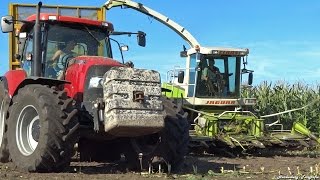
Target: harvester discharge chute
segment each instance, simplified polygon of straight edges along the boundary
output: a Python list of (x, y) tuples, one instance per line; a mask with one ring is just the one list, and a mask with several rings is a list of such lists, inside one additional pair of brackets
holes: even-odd
[[(290, 130), (284, 130), (282, 125), (278, 121), (273, 123), (267, 124), (265, 119), (269, 116), (261, 116), (256, 113), (253, 108), (256, 104), (256, 98), (245, 98), (241, 97), (241, 89), (251, 87), (253, 78), (253, 71), (246, 68), (249, 50), (240, 48), (208, 47), (201, 46), (199, 42), (184, 28), (169, 18), (154, 10), (139, 3), (134, 2), (130, 0), (110, 0), (105, 3), (106, 10), (119, 6), (133, 9), (154, 18), (166, 26), (173, 30), (180, 36), (190, 45), (190, 49), (185, 49), (180, 53), (181, 57), (186, 57), (185, 68), (175, 68), (167, 72), (167, 82), (162, 84), (163, 94), (170, 98), (174, 99), (177, 104), (181, 105), (188, 114), (188, 118), (191, 125), (190, 134), (191, 138), (190, 149), (197, 151), (204, 151), (216, 153), (224, 149), (231, 151), (239, 149), (243, 152), (249, 152), (252, 150), (280, 147), (285, 147), (285, 149), (300, 149), (304, 147), (314, 148), (319, 145), (320, 140), (301, 123), (295, 122)], [(241, 84), (245, 76), (249, 77), (245, 86)], [(280, 129), (273, 129), (280, 126)]]

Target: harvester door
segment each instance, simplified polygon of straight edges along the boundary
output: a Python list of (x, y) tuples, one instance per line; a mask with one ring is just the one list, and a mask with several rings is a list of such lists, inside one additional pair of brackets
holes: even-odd
[(188, 89), (187, 97), (193, 97), (195, 93), (196, 73), (197, 75), (196, 71), (197, 65), (196, 58), (196, 54), (192, 54), (191, 56), (190, 54), (189, 69), (186, 70), (189, 72)]
[(224, 75), (225, 76), (226, 86), (227, 89), (226, 90), (227, 94), (225, 94), (229, 97), (234, 98), (238, 97), (239, 93), (240, 83), (240, 57), (228, 57), (226, 65), (227, 70)]

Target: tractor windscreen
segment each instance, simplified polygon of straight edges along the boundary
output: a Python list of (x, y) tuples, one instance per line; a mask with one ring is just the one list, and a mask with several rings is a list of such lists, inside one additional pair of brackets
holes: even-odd
[(76, 43), (74, 49), (72, 49), (72, 52), (76, 53), (77, 56), (84, 55), (97, 56), (101, 56), (110, 57), (109, 43), (106, 41), (108, 36), (108, 31), (95, 27), (76, 25), (78, 26), (67, 26), (57, 24), (49, 26), (48, 34), (47, 57), (53, 56), (54, 52), (60, 48), (65, 48), (70, 41), (74, 41)]
[[(188, 97), (193, 96), (200, 98), (237, 98), (239, 95), (240, 71), (240, 57), (219, 56), (205, 55), (201, 55), (200, 62), (196, 60), (196, 55), (191, 55), (190, 61), (190, 65), (189, 84), (196, 82), (196, 87), (189, 85)], [(195, 89), (195, 94), (193, 93)]]
[(74, 25), (70, 24), (66, 25), (58, 24), (48, 24), (47, 38), (46, 57), (45, 55), (46, 66), (47, 67), (45, 74), (49, 77), (55, 78), (58, 76), (58, 72), (64, 70), (69, 60), (75, 57), (84, 55), (87, 56), (95, 56), (112, 57), (110, 45), (108, 38), (108, 30), (94, 26)]

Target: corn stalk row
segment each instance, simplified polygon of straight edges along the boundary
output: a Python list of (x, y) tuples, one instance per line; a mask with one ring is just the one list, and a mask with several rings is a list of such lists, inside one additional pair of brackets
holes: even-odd
[(265, 123), (270, 123), (274, 122), (278, 120), (283, 124), (285, 129), (290, 129), (294, 121), (298, 121), (302, 123), (308, 127), (312, 131), (320, 134), (320, 90), (320, 85), (313, 86), (300, 82), (292, 84), (285, 82), (278, 82), (274, 83), (265, 81), (258, 85), (251, 88), (246, 88), (242, 89), (242, 97), (255, 97), (257, 100), (257, 105), (253, 108), (257, 109), (260, 115), (266, 115), (289, 110), (297, 108), (304, 106), (317, 99), (319, 99), (319, 101), (317, 101), (303, 110), (296, 111), (274, 117), (267, 118)]

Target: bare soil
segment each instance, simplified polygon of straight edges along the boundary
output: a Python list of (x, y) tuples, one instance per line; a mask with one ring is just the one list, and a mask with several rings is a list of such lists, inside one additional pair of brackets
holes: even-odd
[(72, 162), (70, 167), (63, 172), (59, 173), (29, 173), (20, 171), (14, 167), (12, 163), (0, 164), (0, 179), (54, 179), (88, 179), (92, 180), (99, 179), (128, 179), (132, 180), (151, 179), (233, 179), (284, 179), (290, 177), (293, 179), (298, 177), (311, 178), (316, 178), (320, 179), (320, 171), (318, 166), (320, 163), (320, 158), (300, 157), (283, 157), (279, 156), (267, 157), (251, 157), (251, 156), (232, 158), (222, 157), (216, 157), (211, 155), (203, 156), (193, 156), (191, 155), (186, 158), (186, 163), (183, 172), (180, 174), (174, 174), (168, 175), (164, 173), (160, 173), (156, 169), (151, 175), (146, 172), (133, 172), (125, 169), (125, 164), (121, 163), (100, 163), (92, 162), (88, 163), (80, 162)]

